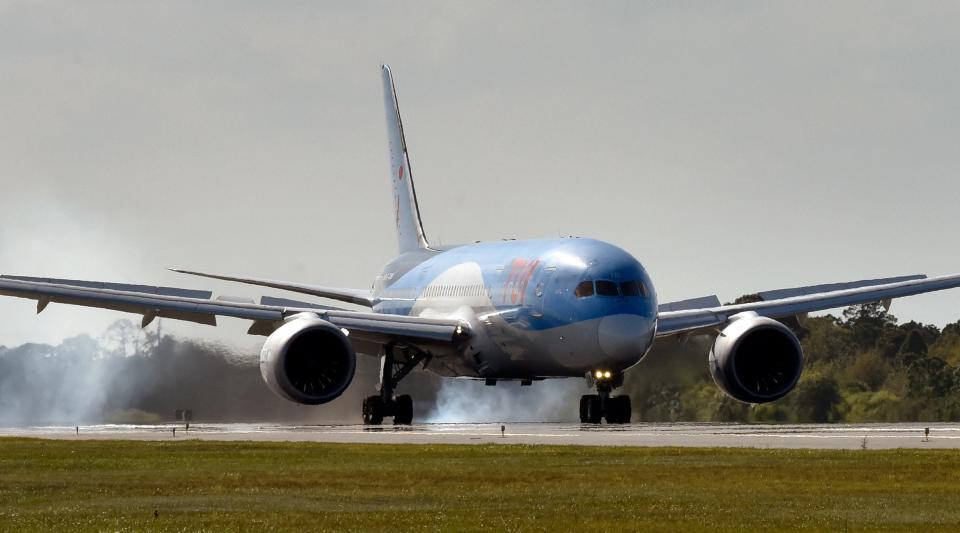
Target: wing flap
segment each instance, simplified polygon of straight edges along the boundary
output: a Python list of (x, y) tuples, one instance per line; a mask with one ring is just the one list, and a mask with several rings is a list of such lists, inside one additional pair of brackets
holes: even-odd
[(345, 311), (345, 309), (319, 304), (284, 298), (280, 298), (267, 296), (260, 297), (260, 304), (266, 306), (275, 307), (292, 308), (322, 310), (334, 310)]
[(707, 308), (720, 306), (721, 302), (715, 294), (710, 296), (699, 297), (673, 302), (663, 303), (658, 306), (658, 312), (679, 311), (683, 310)]
[(171, 296), (201, 299), (210, 299), (213, 293), (209, 291), (185, 289), (179, 288), (133, 284), (110, 283), (95, 281), (19, 276), (1, 275), (0, 279), (4, 279), (32, 283), (41, 283), (49, 285), (57, 285), (109, 290), (166, 296)]
[(204, 291), (181, 291), (192, 296), (173, 296), (171, 291), (165, 294), (124, 291), (112, 288), (97, 288), (108, 286), (123, 286), (118, 284), (99, 284), (93, 281), (83, 285), (75, 280), (57, 280), (74, 282), (69, 284), (49, 283), (30, 281), (5, 276), (0, 279), (0, 294), (8, 296), (39, 300), (44, 306), (50, 302), (101, 308), (140, 314), (150, 313), (158, 316), (214, 325), (216, 316), (227, 316), (254, 320), (283, 319), (282, 313), (275, 309), (264, 308), (254, 305), (192, 297), (198, 294), (211, 295)]

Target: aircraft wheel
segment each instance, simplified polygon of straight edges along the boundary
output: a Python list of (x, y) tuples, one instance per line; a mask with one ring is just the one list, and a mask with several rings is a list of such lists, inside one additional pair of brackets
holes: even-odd
[(629, 424), (632, 414), (632, 410), (629, 396), (624, 395), (622, 396), (612, 397), (608, 400), (607, 407), (606, 419), (608, 423), (617, 424)]
[(395, 414), (393, 419), (394, 425), (409, 425), (412, 423), (413, 413), (413, 406), (412, 397), (409, 395), (401, 395), (396, 397), (395, 404)]
[(602, 415), (599, 395), (585, 395), (581, 397), (580, 404), (580, 419), (581, 423), (586, 423), (597, 424), (601, 422), (601, 417)]
[(363, 421), (364, 425), (379, 425), (382, 423), (384, 415), (384, 404), (382, 400), (379, 396), (370, 396), (364, 399), (362, 409)]

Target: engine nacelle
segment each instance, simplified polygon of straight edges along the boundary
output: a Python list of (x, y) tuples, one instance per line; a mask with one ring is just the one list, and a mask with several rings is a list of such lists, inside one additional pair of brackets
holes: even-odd
[(314, 405), (326, 403), (340, 396), (352, 381), (356, 366), (356, 355), (346, 335), (340, 328), (312, 314), (304, 313), (290, 319), (269, 336), (263, 346), (260, 359), (260, 367), (263, 378), (272, 391), (282, 397), (297, 403)]
[(728, 395), (738, 400), (749, 403), (765, 403), (780, 399), (795, 387), (803, 370), (803, 355), (799, 341), (794, 333), (780, 322), (749, 312), (731, 316), (731, 322), (718, 336), (710, 353), (709, 360), (710, 371), (717, 385)]

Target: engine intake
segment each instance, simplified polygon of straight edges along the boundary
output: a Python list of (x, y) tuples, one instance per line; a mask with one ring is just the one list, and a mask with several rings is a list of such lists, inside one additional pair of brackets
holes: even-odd
[(718, 336), (710, 353), (709, 360), (710, 371), (717, 385), (728, 395), (738, 400), (749, 403), (767, 403), (782, 398), (796, 386), (803, 369), (803, 355), (799, 341), (794, 333), (780, 322), (749, 312), (731, 316), (731, 322)]
[(329, 402), (341, 395), (353, 380), (356, 364), (356, 355), (345, 333), (334, 325), (314, 315), (305, 313), (291, 318), (268, 337), (261, 352), (260, 363), (261, 374), (272, 391), (280, 396), (297, 403), (315, 405)]

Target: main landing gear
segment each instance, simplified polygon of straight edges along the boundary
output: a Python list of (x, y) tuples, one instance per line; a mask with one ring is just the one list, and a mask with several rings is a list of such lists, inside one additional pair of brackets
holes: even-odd
[(426, 358), (428, 354), (418, 351), (410, 351), (404, 350), (398, 357), (396, 347), (392, 345), (387, 345), (381, 358), (381, 371), (379, 394), (365, 398), (362, 407), (363, 421), (364, 425), (380, 425), (385, 417), (392, 417), (394, 425), (408, 425), (412, 423), (413, 413), (413, 406), (412, 397), (408, 395), (395, 396), (394, 391), (396, 386), (409, 372)]
[(580, 402), (580, 419), (581, 423), (599, 424), (604, 417), (609, 424), (629, 424), (632, 414), (631, 403), (628, 395), (610, 396), (611, 391), (622, 384), (623, 379), (622, 374), (613, 374), (609, 371), (598, 370), (587, 375), (588, 382), (595, 386), (598, 394), (586, 395), (582, 396)]

